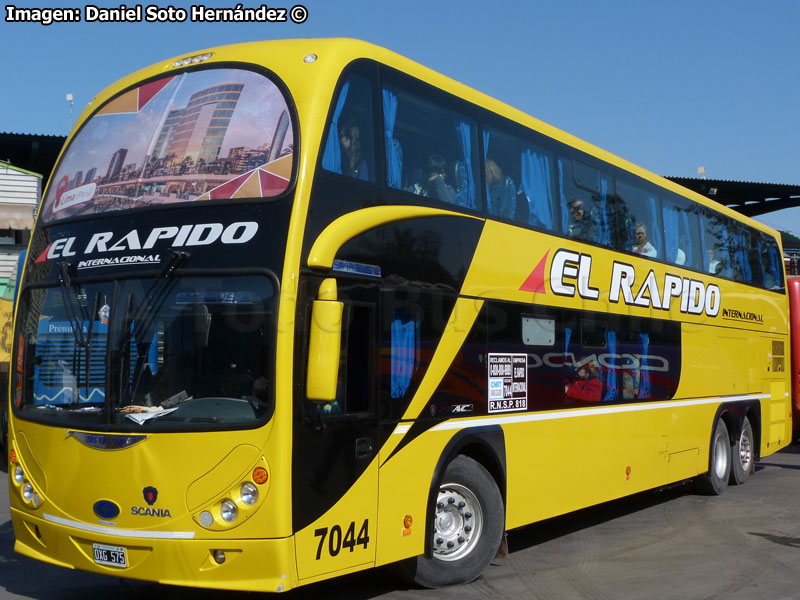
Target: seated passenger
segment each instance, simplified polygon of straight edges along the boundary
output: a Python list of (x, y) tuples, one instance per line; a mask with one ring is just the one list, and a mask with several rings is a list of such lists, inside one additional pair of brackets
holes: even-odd
[(565, 394), (567, 399), (576, 401), (587, 402), (601, 402), (602, 384), (598, 366), (592, 363), (588, 363), (580, 367), (577, 373), (577, 378), (565, 384)]
[(515, 217), (516, 202), (516, 194), (513, 182), (510, 177), (505, 177), (501, 168), (491, 159), (487, 159), (485, 165), (485, 171), (487, 184), (489, 195), (489, 213), (503, 218), (512, 219)]
[(446, 165), (446, 160), (440, 155), (434, 154), (429, 157), (426, 165), (422, 182), (411, 185), (407, 190), (415, 194), (449, 203), (454, 205), (456, 196), (454, 188), (446, 183), (445, 179)]
[(647, 229), (645, 225), (641, 223), (637, 223), (634, 228), (634, 244), (631, 251), (635, 253), (650, 257), (657, 257), (657, 251), (653, 245), (647, 240)]
[(708, 272), (713, 275), (721, 275), (723, 270), (723, 265), (722, 261), (716, 258), (715, 250), (710, 248), (707, 250), (708, 264)]
[(339, 128), (339, 138), (341, 149), (341, 162), (342, 174), (351, 177), (365, 181), (369, 181), (368, 165), (362, 151), (360, 137), (360, 129), (355, 119), (347, 119)]
[(573, 239), (588, 241), (595, 241), (595, 227), (591, 220), (587, 215), (582, 200), (578, 198), (572, 198), (568, 205), (570, 215), (568, 229), (568, 236)]

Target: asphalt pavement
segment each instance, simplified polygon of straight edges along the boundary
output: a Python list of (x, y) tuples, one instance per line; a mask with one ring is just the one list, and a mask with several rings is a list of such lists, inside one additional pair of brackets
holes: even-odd
[[(800, 600), (800, 446), (794, 445), (763, 460), (745, 485), (731, 487), (720, 497), (695, 496), (687, 485), (678, 485), (598, 506), (509, 532), (509, 557), (494, 561), (479, 580), (467, 585), (437, 590), (411, 589), (394, 577), (390, 569), (382, 568), (308, 586), (288, 593), (289, 598), (407, 599), (422, 598), (544, 600), (718, 600)], [(0, 599), (68, 599), (160, 600), (253, 599), (253, 594), (200, 590), (129, 581), (54, 567), (15, 554), (8, 505), (8, 483), (5, 474), (0, 474)]]

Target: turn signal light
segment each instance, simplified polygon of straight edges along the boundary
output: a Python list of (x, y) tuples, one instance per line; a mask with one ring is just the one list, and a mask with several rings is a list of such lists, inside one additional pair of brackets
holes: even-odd
[(257, 467), (253, 472), (252, 477), (253, 475), (253, 481), (257, 484), (261, 485), (267, 482), (268, 478), (268, 474), (266, 469), (262, 467)]
[(14, 464), (15, 464), (17, 458), (15, 450), (12, 449), (9, 454), (9, 463), (13, 465)]

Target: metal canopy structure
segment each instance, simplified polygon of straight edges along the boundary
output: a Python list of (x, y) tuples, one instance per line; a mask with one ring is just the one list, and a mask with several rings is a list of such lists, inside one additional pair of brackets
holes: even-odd
[(779, 210), (800, 206), (800, 186), (796, 185), (765, 183), (747, 182), (666, 176), (666, 178), (674, 182), (741, 213), (747, 216), (756, 216)]

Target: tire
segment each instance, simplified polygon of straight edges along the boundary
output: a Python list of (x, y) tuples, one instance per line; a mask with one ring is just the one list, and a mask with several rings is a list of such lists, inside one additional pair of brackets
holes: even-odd
[(447, 466), (434, 504), (429, 515), (432, 557), (422, 555), (407, 560), (399, 565), (400, 571), (405, 578), (422, 587), (435, 588), (470, 582), (478, 578), (497, 553), (505, 530), (505, 511), (502, 497), (494, 479), (480, 463), (464, 455), (459, 455)]
[(755, 470), (755, 447), (752, 427), (747, 417), (745, 417), (740, 435), (732, 444), (732, 463), (729, 483), (735, 485), (743, 484)]
[(719, 495), (727, 488), (731, 472), (731, 444), (728, 429), (723, 419), (719, 417), (712, 433), (709, 456), (709, 471), (696, 479), (696, 488), (699, 493), (710, 495)]

